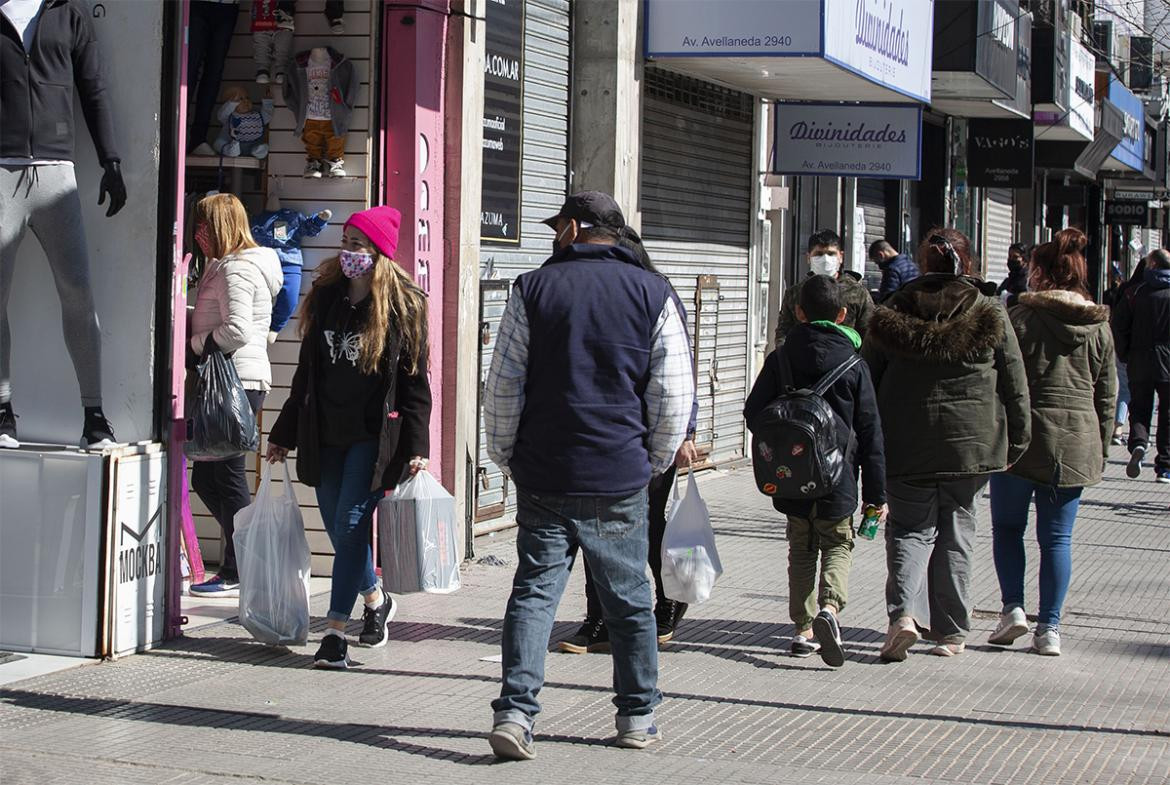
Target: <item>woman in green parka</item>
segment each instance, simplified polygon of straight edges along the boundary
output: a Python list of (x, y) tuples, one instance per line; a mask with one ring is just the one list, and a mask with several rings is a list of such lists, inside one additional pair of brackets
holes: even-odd
[(994, 558), (1004, 606), (1000, 622), (988, 642), (1006, 646), (1029, 631), (1024, 609), (1025, 535), (1030, 504), (1036, 503), (1036, 538), (1041, 549), (1038, 622), (1031, 649), (1039, 654), (1060, 655), (1059, 621), (1071, 574), (1071, 537), (1083, 487), (1100, 482), (1108, 451), (1117, 391), (1113, 341), (1109, 326), (1109, 309), (1090, 300), (1086, 289), (1087, 267), (1082, 253), (1088, 239), (1078, 229), (1061, 230), (1052, 241), (1035, 248), (1030, 265), (1029, 289), (1008, 312), (1020, 345), (1029, 384), (1032, 436), (1028, 449), (1006, 472), (993, 476), (990, 483)]

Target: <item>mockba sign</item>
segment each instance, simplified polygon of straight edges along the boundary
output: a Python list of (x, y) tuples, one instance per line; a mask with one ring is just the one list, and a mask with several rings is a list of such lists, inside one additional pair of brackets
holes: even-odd
[(779, 174), (905, 179), (920, 178), (921, 108), (916, 106), (878, 105), (800, 104), (778, 103), (775, 114), (775, 143), (773, 172)]

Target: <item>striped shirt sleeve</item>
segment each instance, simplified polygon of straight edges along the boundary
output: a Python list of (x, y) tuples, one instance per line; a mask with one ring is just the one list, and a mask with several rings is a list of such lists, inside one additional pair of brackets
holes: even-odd
[(651, 337), (650, 378), (645, 390), (644, 399), (649, 434), (648, 447), (652, 470), (656, 475), (664, 472), (672, 463), (678, 449), (686, 437), (688, 423), (694, 399), (694, 384), (693, 371), (685, 325), (672, 299), (667, 298)]
[(524, 406), (530, 332), (526, 312), (522, 298), (514, 292), (509, 299), (499, 327), (496, 343), (484, 391), (484, 419), (488, 456), (510, 477), (509, 463), (513, 453), (518, 429)]

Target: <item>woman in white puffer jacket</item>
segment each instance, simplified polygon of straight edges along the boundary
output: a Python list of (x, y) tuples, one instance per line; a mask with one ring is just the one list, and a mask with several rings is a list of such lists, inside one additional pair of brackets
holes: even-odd
[[(190, 321), (189, 349), (198, 357), (214, 346), (230, 356), (254, 412), (258, 412), (271, 385), (271, 368), (267, 353), (267, 340), (273, 305), (284, 281), (279, 260), (273, 249), (258, 247), (253, 239), (247, 214), (240, 200), (231, 194), (218, 194), (202, 198), (195, 210), (195, 239), (208, 261), (198, 284), (197, 295)], [(246, 455), (229, 459), (194, 463), (190, 485), (223, 529), (227, 540), (218, 575), (190, 588), (191, 594), (203, 596), (238, 597), (238, 578), (233, 541), (235, 513), (250, 503), (251, 496), (246, 477)]]

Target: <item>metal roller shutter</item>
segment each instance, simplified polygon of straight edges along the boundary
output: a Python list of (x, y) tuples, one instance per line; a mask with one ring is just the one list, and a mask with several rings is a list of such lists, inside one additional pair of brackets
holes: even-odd
[[(510, 289), (510, 282), (522, 273), (540, 266), (550, 255), (552, 234), (540, 221), (557, 212), (568, 188), (569, 51), (570, 0), (524, 0), (524, 50), (520, 243), (508, 245), (484, 243), (481, 248), (481, 343), (482, 363), (481, 386), (489, 367), (497, 329)], [(481, 407), (479, 456), (477, 467), (477, 521), (488, 521), (515, 510), (514, 488), (486, 454), (486, 436), (483, 429)]]
[[(867, 289), (874, 290), (880, 287), (882, 271), (868, 260), (868, 249), (871, 243), (887, 238), (886, 180), (860, 179), (857, 183), (856, 205), (864, 212), (865, 227), (863, 243), (866, 260), (864, 283)], [(890, 242), (897, 244), (896, 236)]]
[(642, 174), (643, 239), (655, 265), (669, 277), (689, 311), (688, 328), (696, 349), (700, 409), (697, 442), (715, 462), (742, 457), (745, 433), (741, 407), (748, 391), (748, 317), (750, 205), (753, 100), (749, 95), (648, 67), (644, 79)]
[(1012, 189), (999, 189), (989, 188), (985, 190), (984, 240), (982, 250), (985, 280), (999, 283), (1008, 276), (1007, 260), (1008, 250), (1014, 239), (1014, 195)]

